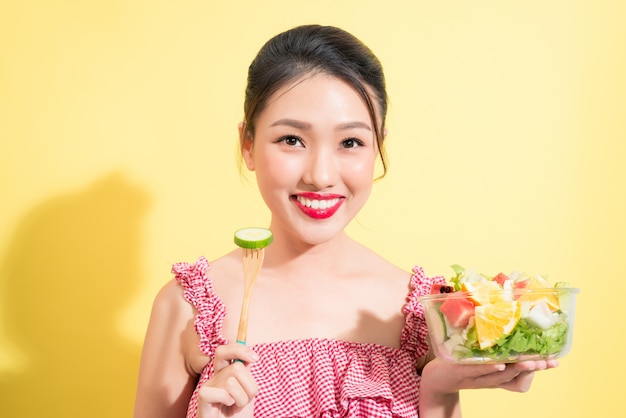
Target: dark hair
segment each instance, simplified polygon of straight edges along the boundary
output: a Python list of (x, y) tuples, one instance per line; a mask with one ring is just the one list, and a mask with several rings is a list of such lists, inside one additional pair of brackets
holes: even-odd
[[(381, 63), (368, 47), (350, 33), (332, 26), (304, 25), (288, 30), (273, 37), (262, 47), (249, 67), (244, 106), (244, 133), (254, 137), (256, 120), (265, 107), (268, 99), (285, 84), (311, 72), (321, 72), (338, 78), (348, 83), (362, 96), (368, 107), (375, 134), (384, 174), (388, 166), (383, 146), (385, 121), (387, 110), (387, 96), (384, 75)], [(366, 87), (373, 91), (373, 101)], [(377, 106), (380, 114), (377, 119)]]

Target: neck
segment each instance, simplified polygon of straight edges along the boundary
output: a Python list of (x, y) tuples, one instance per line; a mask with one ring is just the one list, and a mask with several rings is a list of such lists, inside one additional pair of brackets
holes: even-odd
[(330, 240), (317, 244), (311, 244), (287, 238), (279, 233), (274, 235), (274, 241), (266, 250), (265, 261), (264, 265), (270, 270), (280, 271), (282, 277), (309, 277), (317, 279), (321, 276), (326, 277), (336, 276), (349, 263), (353, 263), (355, 249), (358, 244), (344, 232)]

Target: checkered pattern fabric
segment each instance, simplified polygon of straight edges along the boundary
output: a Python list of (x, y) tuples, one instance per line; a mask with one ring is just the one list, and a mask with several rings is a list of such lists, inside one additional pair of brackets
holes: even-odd
[[(422, 306), (417, 300), (418, 296), (428, 294), (433, 283), (445, 283), (442, 277), (428, 278), (420, 267), (414, 267), (410, 282), (410, 290), (403, 308), (406, 320), (402, 334), (400, 348), (330, 339), (314, 339), (274, 342), (255, 345), (251, 347), (260, 357), (259, 361), (250, 365), (251, 371), (259, 386), (259, 391), (254, 401), (254, 417), (322, 417), (326, 418), (389, 417), (418, 417), (419, 391), (420, 377), (416, 372), (416, 361), (427, 353), (428, 347), (426, 340), (427, 330)], [(174, 265), (172, 271), (184, 290), (184, 296), (198, 311), (195, 321), (195, 327), (200, 337), (199, 347), (203, 353), (212, 358), (217, 346), (229, 343), (222, 336), (222, 325), (226, 312), (225, 305), (215, 294), (212, 282), (208, 276), (209, 264), (202, 256), (195, 264), (179, 263)], [(197, 389), (213, 375), (213, 365), (210, 361), (203, 371), (189, 404), (187, 418), (196, 418), (197, 404)]]

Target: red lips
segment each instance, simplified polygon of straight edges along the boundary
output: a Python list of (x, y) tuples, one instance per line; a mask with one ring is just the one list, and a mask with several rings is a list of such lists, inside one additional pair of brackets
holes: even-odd
[(301, 211), (306, 215), (314, 219), (325, 219), (331, 217), (339, 208), (344, 201), (345, 200), (343, 196), (335, 194), (323, 194), (308, 192), (292, 195), (292, 200)]

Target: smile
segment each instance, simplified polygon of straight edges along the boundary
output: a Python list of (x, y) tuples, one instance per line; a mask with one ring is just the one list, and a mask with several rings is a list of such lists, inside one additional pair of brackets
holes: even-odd
[(315, 219), (325, 219), (331, 217), (339, 208), (344, 201), (343, 197), (337, 195), (325, 196), (314, 194), (301, 194), (292, 196), (292, 200), (296, 203), (297, 207), (306, 215)]
[(340, 198), (327, 199), (323, 200), (313, 199), (309, 199), (302, 196), (297, 196), (296, 198), (300, 204), (308, 208), (319, 209), (327, 209), (334, 206), (339, 202)]

